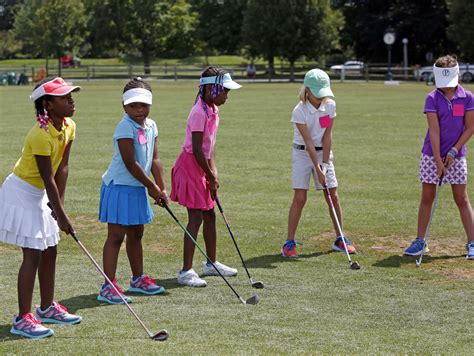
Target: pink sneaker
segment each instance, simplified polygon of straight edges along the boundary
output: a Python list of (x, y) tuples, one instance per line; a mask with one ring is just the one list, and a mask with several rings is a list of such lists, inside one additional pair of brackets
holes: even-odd
[(47, 309), (43, 311), (39, 306), (36, 310), (36, 315), (38, 320), (44, 323), (65, 324), (77, 324), (81, 322), (82, 318), (80, 316), (68, 313), (67, 308), (61, 305), (55, 300)]
[(16, 315), (13, 319), (13, 325), (10, 331), (11, 334), (23, 336), (29, 338), (38, 339), (48, 337), (53, 335), (54, 331), (41, 325), (41, 322), (36, 319), (32, 313), (29, 313), (20, 318)]
[(159, 285), (155, 280), (148, 276), (144, 275), (138, 277), (134, 280), (133, 275), (130, 281), (130, 286), (128, 290), (130, 292), (135, 292), (144, 294), (149, 295), (154, 295), (161, 294), (165, 292), (165, 288)]

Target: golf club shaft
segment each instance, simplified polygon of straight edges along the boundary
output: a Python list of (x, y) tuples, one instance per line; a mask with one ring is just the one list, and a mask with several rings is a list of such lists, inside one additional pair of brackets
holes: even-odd
[(249, 279), (251, 279), (251, 277), (247, 268), (246, 264), (238, 246), (227, 219), (224, 213), (224, 210), (222, 206), (218, 197), (216, 195), (216, 201), (217, 205), (222, 217), (223, 217), (225, 224), (228, 230), (235, 247), (241, 260)]
[(236, 291), (222, 274), (214, 263), (212, 262), (204, 251), (197, 242), (188, 231), (181, 223), (166, 203), (163, 203), (163, 206), (168, 212), (180, 227), (188, 238), (189, 238), (204, 256), (208, 262), (210, 262), (213, 267), (222, 278), (229, 287), (241, 302), (245, 302)]
[(438, 186), (437, 184), (436, 190), (435, 197), (431, 211), (429, 220), (425, 234), (423, 244), (423, 248), (421, 252), (420, 256), (417, 262), (418, 265), (422, 265), (421, 264), (429, 236), (429, 233), (432, 220), (436, 207), (438, 199), (439, 193), (443, 179), (442, 175), (439, 179)]
[(345, 240), (345, 237), (340, 224), (331, 195), (328, 187), (326, 185), (324, 188), (328, 198), (330, 204), (329, 204), (338, 230), (340, 232), (346, 254), (350, 264), (352, 261), (349, 253), (347, 247)]
[(153, 335), (143, 322), (134, 311), (117, 288), (107, 276), (104, 271), (103, 271), (95, 260), (76, 236), (75, 233), (71, 233), (71, 234), (73, 238), (78, 244), (83, 251), (88, 257), (94, 265), (99, 272), (100, 272), (107, 282), (115, 291), (127, 307), (132, 314), (144, 329), (147, 333), (149, 337), (153, 337)]

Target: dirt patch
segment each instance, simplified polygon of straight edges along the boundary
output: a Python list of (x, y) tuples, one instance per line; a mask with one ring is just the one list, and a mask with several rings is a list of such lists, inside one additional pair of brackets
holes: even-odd
[(157, 242), (153, 243), (148, 243), (145, 247), (144, 245), (144, 250), (145, 254), (148, 251), (152, 252), (156, 252), (160, 254), (176, 254), (176, 250), (175, 246), (165, 244)]

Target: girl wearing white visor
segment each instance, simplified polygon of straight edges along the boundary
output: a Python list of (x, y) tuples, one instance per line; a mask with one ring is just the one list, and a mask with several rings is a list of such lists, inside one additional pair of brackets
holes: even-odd
[[(122, 99), (124, 115), (116, 127), (113, 139), (114, 147), (114, 154), (108, 169), (103, 175), (100, 196), (99, 221), (108, 223), (108, 236), (103, 248), (103, 258), (104, 272), (116, 287), (115, 289), (105, 281), (100, 290), (97, 300), (112, 304), (122, 304), (123, 302), (116, 290), (122, 293), (116, 282), (116, 273), (118, 257), (121, 246), (126, 235), (126, 249), (132, 273), (129, 285), (128, 291), (148, 295), (155, 295), (164, 293), (165, 289), (150, 277), (144, 274), (142, 240), (144, 232), (144, 225), (152, 222), (153, 214), (147, 194), (158, 204), (168, 201), (163, 178), (163, 169), (158, 154), (157, 144), (158, 136), (158, 130), (155, 122), (148, 117), (152, 103), (152, 91), (150, 85), (138, 76), (127, 83), (123, 91)], [(122, 294), (128, 303), (132, 299)]]
[(474, 101), (473, 94), (458, 83), (459, 67), (455, 56), (447, 55), (437, 59), (433, 67), (435, 78), (436, 89), (432, 91), (427, 95), (424, 108), (428, 124), (428, 129), (422, 149), (419, 170), (419, 179), (422, 184), (422, 193), (418, 216), (418, 222), (417, 237), (405, 251), (405, 255), (416, 256), (428, 251), (428, 247), (424, 240), (438, 183), (450, 184), (454, 200), (459, 210), (462, 222), (468, 241), (466, 245), (468, 259), (474, 260), (474, 232), (471, 206), (466, 188), (467, 180), (466, 143), (474, 132)]
[[(224, 276), (233, 276), (237, 275), (237, 270), (216, 261), (216, 231), (214, 205), (219, 185), (215, 160), (215, 146), (217, 131), (219, 124), (219, 107), (226, 102), (229, 90), (242, 87), (231, 79), (231, 75), (218, 67), (209, 67), (201, 74), (199, 90), (195, 103), (188, 117), (184, 144), (183, 149), (172, 170), (172, 189), (170, 198), (188, 209), (188, 220), (187, 229), (195, 240), (202, 223), (204, 224), (203, 233), (208, 257)], [(192, 241), (184, 235), (184, 245), (183, 266), (179, 272), (177, 280), (179, 284), (195, 287), (203, 287), (207, 285), (206, 281), (200, 278), (192, 267), (195, 247)], [(204, 262), (203, 275), (217, 275), (218, 273), (209, 262)]]

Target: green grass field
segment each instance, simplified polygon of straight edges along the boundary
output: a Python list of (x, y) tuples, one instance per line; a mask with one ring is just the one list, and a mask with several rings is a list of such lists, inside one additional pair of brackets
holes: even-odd
[[(95, 300), (102, 278), (72, 239), (62, 235), (57, 265), (56, 296), (70, 311), (83, 315), (83, 322), (76, 326), (54, 326), (55, 337), (37, 341), (20, 339), (9, 334), (13, 314), (17, 312), (16, 280), (21, 257), (19, 249), (0, 244), (0, 353), (28, 352), (90, 354), (134, 353), (195, 354), (375, 353), (472, 354), (472, 340), (474, 263), (465, 260), (465, 237), (449, 187), (443, 186), (431, 230), (430, 256), (424, 257), (422, 268), (416, 269), (413, 258), (402, 258), (402, 250), (415, 237), (418, 204), (421, 187), (417, 180), (419, 154), (426, 129), (423, 107), (425, 94), (433, 88), (422, 84), (404, 84), (386, 87), (382, 84), (342, 83), (333, 85), (338, 105), (333, 148), (345, 223), (345, 232), (359, 249), (356, 259), (363, 268), (359, 271), (349, 270), (345, 255), (330, 252), (334, 235), (322, 193), (311, 191), (296, 237), (305, 244), (297, 261), (280, 258), (280, 248), (286, 236), (287, 214), (292, 197), (291, 182), (291, 146), (293, 129), (289, 121), (299, 88), (298, 84), (247, 84), (240, 90), (230, 93), (228, 102), (222, 107), (217, 149), (217, 163), (220, 175), (220, 195), (232, 228), (253, 277), (264, 282), (267, 288), (258, 291), (262, 301), (256, 306), (243, 306), (219, 277), (209, 277), (206, 289), (178, 287), (174, 280), (181, 265), (182, 232), (166, 212), (157, 206), (155, 222), (146, 227), (144, 242), (145, 269), (168, 289), (164, 296), (134, 298), (133, 307), (153, 332), (165, 327), (171, 334), (165, 343), (151, 342), (124, 306), (101, 305)], [(100, 263), (107, 226), (96, 222), (101, 176), (109, 164), (112, 152), (112, 133), (121, 116), (121, 93), (125, 81), (79, 82), (83, 90), (76, 95), (77, 139), (73, 146), (66, 205), (81, 240)], [(151, 114), (160, 128), (159, 151), (166, 173), (166, 183), (170, 188), (170, 170), (181, 148), (187, 115), (195, 97), (197, 83), (153, 81), (154, 103)], [(28, 98), (32, 87), (0, 87), (0, 177), (2, 181), (10, 172), (20, 153), (24, 137), (34, 121), (33, 108)], [(250, 285), (222, 220), (218, 215), (218, 259), (239, 269), (239, 275), (229, 280), (245, 300), (255, 292)], [(118, 278), (121, 285), (126, 286), (130, 273), (126, 253), (122, 251), (119, 259)], [(182, 222), (187, 223), (185, 209), (173, 203), (171, 207)], [(196, 250), (195, 268), (201, 272), (202, 256)], [(35, 289), (34, 303), (39, 303), (39, 291)], [(469, 193), (473, 196), (473, 185), (469, 183)]]

